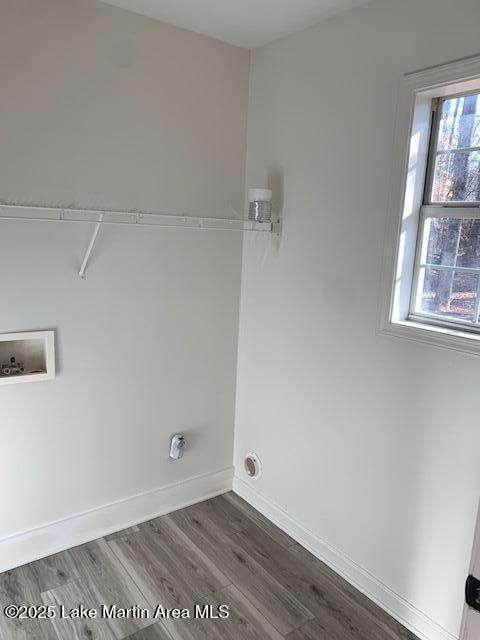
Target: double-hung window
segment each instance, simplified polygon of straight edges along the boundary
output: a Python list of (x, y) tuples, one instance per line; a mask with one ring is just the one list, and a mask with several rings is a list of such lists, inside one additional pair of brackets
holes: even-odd
[(395, 144), (395, 160), (390, 203), (390, 212), (380, 304), (380, 328), (382, 332), (480, 355), (480, 57), (405, 76), (401, 89)]
[(480, 164), (480, 91), (457, 95), (432, 100), (432, 122), (423, 202), (420, 212), (416, 259), (411, 299), (410, 318), (475, 331), (480, 330)]

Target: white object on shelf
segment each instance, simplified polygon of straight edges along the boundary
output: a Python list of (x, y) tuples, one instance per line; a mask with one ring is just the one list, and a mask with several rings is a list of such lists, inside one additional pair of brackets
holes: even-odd
[(37, 331), (35, 332), (28, 332), (0, 334), (0, 365), (8, 364), (13, 356), (17, 363), (22, 363), (26, 371), (22, 374), (0, 375), (0, 385), (9, 384), (50, 380), (55, 377), (54, 331)]
[(252, 188), (248, 190), (248, 196), (249, 202), (260, 201), (272, 201), (272, 190), (263, 188)]
[(272, 205), (272, 190), (261, 188), (253, 188), (248, 190), (249, 207), (248, 214), (249, 220), (262, 223), (271, 223)]

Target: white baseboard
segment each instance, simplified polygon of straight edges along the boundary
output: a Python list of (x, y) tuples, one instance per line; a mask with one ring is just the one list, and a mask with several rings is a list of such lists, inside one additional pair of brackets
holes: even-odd
[(385, 585), (362, 567), (310, 531), (301, 523), (292, 518), (285, 510), (260, 493), (253, 485), (235, 476), (232, 484), (234, 491), (318, 558), (334, 570), (422, 640), (458, 640), (458, 637), (443, 628), (428, 616)]
[(233, 467), (201, 475), (102, 506), (49, 524), (0, 539), (0, 573), (5, 571), (104, 536), (229, 491), (232, 487)]

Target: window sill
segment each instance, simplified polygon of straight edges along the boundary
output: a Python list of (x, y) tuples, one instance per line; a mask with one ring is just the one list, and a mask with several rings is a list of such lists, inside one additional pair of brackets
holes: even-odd
[(379, 329), (378, 334), (405, 339), (444, 349), (448, 349), (474, 356), (480, 356), (480, 335), (469, 332), (434, 325), (430, 325), (408, 320), (401, 320), (403, 321), (389, 322)]

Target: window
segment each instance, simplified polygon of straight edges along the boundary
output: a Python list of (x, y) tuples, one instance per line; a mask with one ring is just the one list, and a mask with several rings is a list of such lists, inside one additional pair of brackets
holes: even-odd
[(379, 310), (379, 329), (383, 333), (480, 355), (480, 56), (408, 75), (402, 79), (399, 95), (390, 204), (389, 225), (387, 231)]
[(480, 92), (432, 100), (433, 110), (426, 183), (420, 217), (418, 247), (413, 286), (410, 316), (419, 320), (424, 319), (471, 330), (480, 330), (479, 314), (480, 290), (480, 170)]
[(444, 204), (480, 202), (480, 109), (479, 91), (465, 95), (454, 96), (432, 101), (434, 117), (431, 137), (432, 141), (429, 162), (429, 179), (426, 190), (425, 203), (440, 203)]

